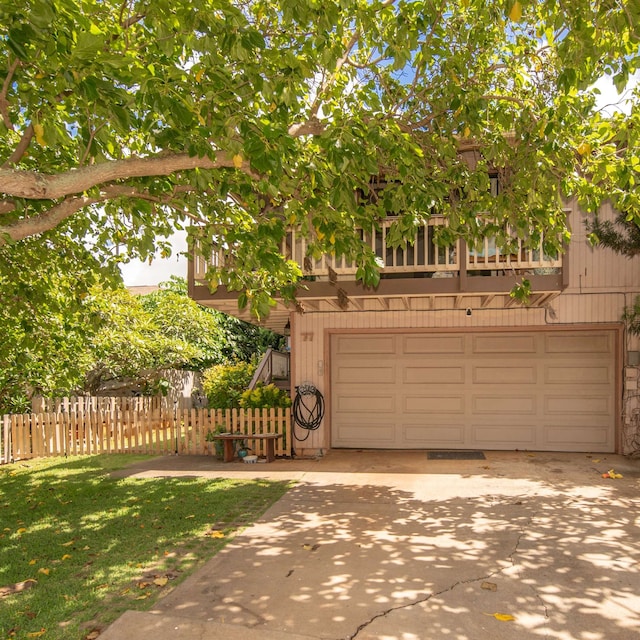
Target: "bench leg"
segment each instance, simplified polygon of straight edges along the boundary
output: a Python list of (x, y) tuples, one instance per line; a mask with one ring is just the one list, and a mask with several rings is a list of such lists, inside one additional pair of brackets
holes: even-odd
[(270, 438), (266, 440), (266, 459), (267, 463), (273, 462), (275, 459), (275, 439)]
[(232, 462), (234, 458), (234, 440), (230, 439), (226, 439), (222, 442), (224, 442), (224, 462)]

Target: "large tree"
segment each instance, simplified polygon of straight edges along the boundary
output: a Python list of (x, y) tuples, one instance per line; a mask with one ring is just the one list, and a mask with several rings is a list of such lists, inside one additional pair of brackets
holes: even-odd
[[(90, 237), (95, 252), (107, 258), (114, 245), (145, 259), (172, 230), (194, 222), (191, 232), (206, 250), (213, 242), (228, 247), (228, 266), (211, 271), (211, 281), (240, 290), (259, 315), (267, 312), (271, 293), (292, 294), (298, 268), (280, 257), (278, 247), (288, 225), (296, 225), (309, 237), (311, 254), (327, 252), (348, 256), (360, 266), (359, 275), (368, 286), (377, 283), (374, 255), (358, 241), (358, 230), (390, 214), (398, 217), (390, 238), (398, 244), (435, 211), (449, 218), (443, 240), (461, 236), (471, 242), (485, 232), (507, 242), (505, 228), (537, 242), (543, 233), (547, 250), (557, 250), (568, 234), (561, 198), (577, 195), (587, 210), (594, 211), (607, 196), (627, 218), (640, 219), (639, 197), (635, 190), (640, 164), (638, 92), (625, 112), (608, 115), (596, 110), (593, 84), (607, 74), (621, 90), (638, 67), (640, 8), (639, 0), (538, 0), (420, 0), (31, 0), (19, 3), (0, 0), (0, 243), (19, 243), (50, 230), (83, 243)], [(495, 199), (488, 196), (488, 173), (499, 173), (502, 189)], [(476, 149), (478, 163), (472, 167), (458, 155), (462, 146)], [(372, 179), (384, 176), (384, 188), (372, 190)]]

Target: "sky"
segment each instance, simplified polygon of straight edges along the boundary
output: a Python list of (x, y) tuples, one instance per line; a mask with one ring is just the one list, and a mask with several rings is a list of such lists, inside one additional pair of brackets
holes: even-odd
[(173, 255), (168, 259), (155, 258), (151, 264), (135, 260), (120, 267), (124, 282), (126, 286), (133, 286), (156, 285), (161, 282), (168, 280), (171, 275), (176, 275), (187, 279), (187, 258), (181, 254), (187, 250), (186, 232), (180, 230), (170, 239), (173, 247)]
[[(182, 253), (186, 251), (186, 232), (178, 232), (170, 239), (174, 250), (172, 257), (165, 259), (157, 258), (150, 264), (134, 260), (127, 264), (121, 266), (122, 275), (126, 286), (133, 286), (156, 285), (161, 282), (168, 280), (171, 275), (187, 278), (187, 259)], [(609, 78), (604, 78), (595, 85), (601, 92), (598, 101), (598, 106), (604, 109), (609, 114), (617, 109), (628, 111), (624, 104), (619, 104), (621, 99)], [(625, 93), (631, 91), (638, 83), (640, 78), (637, 74), (630, 82)]]

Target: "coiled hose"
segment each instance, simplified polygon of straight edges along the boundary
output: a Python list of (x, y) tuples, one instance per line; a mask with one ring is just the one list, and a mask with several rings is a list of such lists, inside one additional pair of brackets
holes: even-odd
[[(304, 383), (296, 388), (296, 395), (293, 403), (292, 410), (294, 419), (293, 434), (296, 440), (300, 441), (304, 441), (309, 437), (310, 432), (318, 429), (324, 416), (325, 407), (324, 398), (321, 392), (312, 384), (308, 383)], [(296, 431), (297, 426), (307, 432), (301, 437)]]

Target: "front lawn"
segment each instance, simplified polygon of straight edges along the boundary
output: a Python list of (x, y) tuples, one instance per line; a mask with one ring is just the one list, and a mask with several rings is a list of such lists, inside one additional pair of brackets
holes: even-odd
[(0, 640), (31, 638), (77, 640), (95, 638), (104, 627), (127, 609), (147, 609), (163, 591), (170, 589), (222, 548), (235, 532), (251, 523), (288, 490), (288, 483), (260, 480), (201, 479), (197, 478), (115, 479), (108, 473), (139, 460), (144, 456), (111, 455), (27, 461), (0, 467)]

